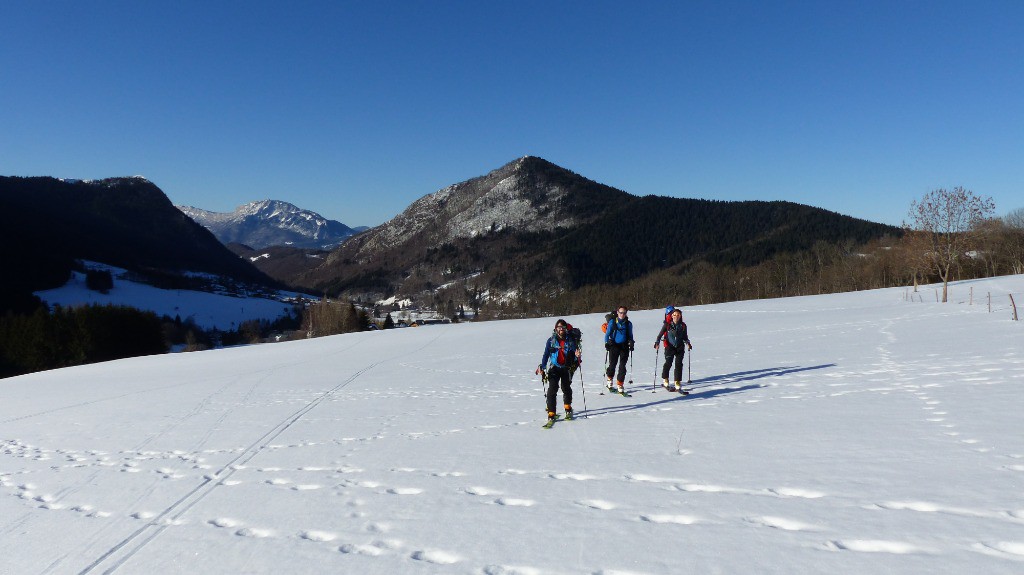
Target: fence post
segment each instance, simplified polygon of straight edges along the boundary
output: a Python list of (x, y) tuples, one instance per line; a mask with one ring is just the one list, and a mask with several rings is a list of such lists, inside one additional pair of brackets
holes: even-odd
[(990, 313), (992, 312), (991, 307), (991, 292), (988, 292), (988, 313)]
[(1013, 310), (1013, 318), (1014, 322), (1019, 320), (1018, 318), (1017, 309), (1015, 304), (1014, 299), (1012, 294), (1008, 294), (1010, 299)]
[(973, 286), (970, 288), (969, 305), (973, 305)]

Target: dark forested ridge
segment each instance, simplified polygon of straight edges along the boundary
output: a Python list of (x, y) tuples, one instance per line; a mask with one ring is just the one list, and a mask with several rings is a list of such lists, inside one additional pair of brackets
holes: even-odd
[(899, 235), (898, 229), (795, 203), (754, 201), (732, 202), (645, 196), (605, 213), (590, 225), (575, 229), (554, 242), (556, 257), (567, 268), (572, 288), (595, 284), (625, 282), (662, 268), (704, 261), (712, 264), (741, 267), (755, 265), (777, 254), (807, 250), (818, 241), (834, 243), (848, 239), (860, 244), (887, 234)]
[(17, 254), (15, 266), (7, 270), (25, 287), (35, 290), (55, 287), (67, 279), (72, 259), (91, 260), (130, 269), (188, 270), (228, 276), (240, 280), (271, 284), (271, 280), (248, 263), (234, 255), (207, 230), (177, 210), (158, 187), (143, 178), (116, 178), (91, 182), (65, 181), (47, 177), (0, 177), (0, 241), (6, 250)]

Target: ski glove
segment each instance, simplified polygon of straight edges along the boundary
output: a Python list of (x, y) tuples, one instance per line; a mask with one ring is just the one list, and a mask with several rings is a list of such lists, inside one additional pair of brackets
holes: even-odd
[(628, 350), (630, 351), (634, 351), (634, 342), (632, 341), (631, 340), (628, 344)]
[(605, 347), (606, 351), (610, 351), (612, 347), (612, 345), (610, 342), (606, 342), (605, 345)]

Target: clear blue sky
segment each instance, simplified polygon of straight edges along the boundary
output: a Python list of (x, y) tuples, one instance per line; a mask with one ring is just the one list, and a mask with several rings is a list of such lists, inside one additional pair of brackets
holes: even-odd
[(420, 196), (482, 174), (524, 155), (535, 155), (629, 193), (729, 200), (789, 200), (893, 225), (905, 219), (910, 202), (932, 189), (962, 185), (996, 201), (998, 215), (1024, 206), (1024, 1), (670, 1), (666, 2), (542, 1), (177, 2), (9, 0), (0, 4), (0, 174), (91, 179), (140, 173), (159, 185), (174, 202), (222, 212), (266, 197), (288, 201), (351, 225), (376, 225), (391, 218)]

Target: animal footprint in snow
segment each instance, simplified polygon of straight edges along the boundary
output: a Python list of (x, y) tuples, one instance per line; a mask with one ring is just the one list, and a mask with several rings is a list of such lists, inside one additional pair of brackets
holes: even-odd
[(974, 549), (987, 554), (1005, 558), (1019, 559), (1024, 558), (1024, 542), (999, 542), (997, 543), (980, 543), (972, 546)]
[(208, 521), (208, 524), (221, 528), (232, 528), (241, 525), (241, 522), (237, 520), (229, 518), (216, 518)]
[(928, 550), (905, 542), (881, 540), (837, 540), (828, 542), (827, 547), (836, 550), (852, 551), (870, 553), (908, 554), (915, 553), (925, 553), (929, 552)]
[(344, 544), (339, 547), (339, 552), (347, 554), (357, 554), (371, 556), (380, 556), (384, 551), (383, 549), (370, 545)]
[(453, 564), (461, 561), (461, 557), (449, 552), (437, 550), (424, 550), (420, 551), (416, 551), (411, 554), (412, 559), (426, 562), (434, 564), (445, 565)]
[(610, 502), (599, 500), (584, 500), (575, 502), (579, 505), (593, 509), (602, 510), (611, 510), (616, 508), (616, 505)]
[(462, 490), (467, 494), (480, 496), (495, 495), (501, 493), (498, 491), (483, 487), (472, 486)]
[(825, 494), (823, 493), (811, 490), (798, 488), (788, 488), (784, 487), (780, 488), (770, 489), (769, 491), (783, 497), (793, 497), (809, 499), (817, 499), (825, 496)]
[(274, 531), (269, 529), (247, 528), (238, 529), (235, 534), (238, 536), (252, 538), (266, 538), (274, 536)]
[(667, 524), (690, 525), (696, 523), (700, 520), (696, 517), (685, 515), (655, 514), (651, 515), (641, 515), (640, 520), (658, 524)]
[(418, 488), (392, 488), (387, 490), (387, 493), (397, 495), (417, 495), (423, 493), (423, 490)]
[(300, 485), (296, 485), (290, 488), (295, 491), (305, 491), (316, 490), (321, 489), (322, 486), (314, 484), (302, 484)]
[(303, 531), (300, 535), (301, 538), (311, 541), (320, 542), (328, 542), (333, 541), (337, 536), (333, 533), (322, 531), (310, 530), (308, 531)]
[(378, 556), (390, 550), (396, 550), (401, 547), (401, 543), (393, 540), (387, 541), (375, 541), (370, 544), (343, 544), (338, 549), (341, 553), (350, 554), (357, 554), (371, 556)]
[(582, 474), (560, 473), (553, 473), (548, 476), (553, 479), (564, 480), (569, 480), (584, 481), (589, 480), (596, 479), (596, 477), (591, 475)]
[(465, 476), (465, 473), (456, 471), (452, 472), (438, 472), (430, 474), (435, 477), (460, 477)]
[(494, 501), (496, 504), (504, 506), (523, 507), (529, 507), (535, 505), (534, 501), (526, 499), (504, 498), (500, 498)]
[(820, 531), (818, 527), (795, 520), (785, 518), (766, 516), (761, 517), (747, 518), (749, 522), (773, 528), (789, 531)]

